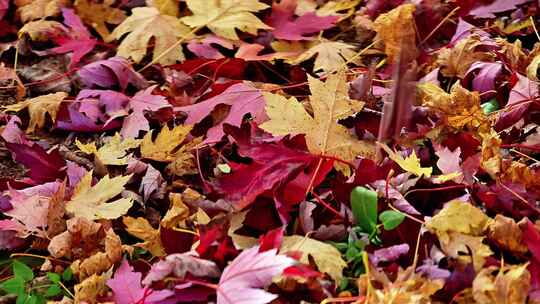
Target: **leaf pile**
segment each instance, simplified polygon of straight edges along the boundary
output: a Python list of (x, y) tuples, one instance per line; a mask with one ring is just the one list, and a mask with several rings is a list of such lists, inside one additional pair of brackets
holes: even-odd
[(443, 1), (325, 0), (121, 0), (0, 0), (0, 303), (215, 303), (219, 304), (318, 303), (540, 303), (540, 90), (540, 36), (537, 30), (540, 11), (538, 0)]

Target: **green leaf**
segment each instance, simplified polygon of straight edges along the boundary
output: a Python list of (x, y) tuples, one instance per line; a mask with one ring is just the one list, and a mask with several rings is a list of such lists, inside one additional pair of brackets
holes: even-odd
[(377, 193), (364, 187), (355, 187), (351, 193), (351, 204), (353, 215), (357, 223), (364, 231), (369, 233), (373, 232), (376, 228), (377, 220)]
[(379, 219), (382, 223), (385, 230), (392, 230), (394, 229), (402, 223), (405, 217), (402, 213), (391, 210), (387, 210), (387, 211), (382, 212), (379, 217)]
[(227, 174), (231, 172), (231, 167), (227, 164), (218, 164), (217, 167), (221, 172)]
[(12, 278), (7, 280), (0, 284), (0, 288), (9, 294), (23, 295), (25, 292), (25, 281), (20, 277), (14, 277)]
[(73, 277), (73, 273), (70, 267), (69, 267), (65, 269), (62, 275), (63, 282), (64, 281), (70, 281)]
[(482, 104), (481, 106), (485, 114), (488, 114), (495, 111), (499, 109), (499, 105), (495, 97), (487, 102)]
[(61, 287), (57, 285), (51, 285), (46, 291), (44, 295), (46, 297), (53, 297), (61, 293), (62, 291)]
[(31, 268), (29, 267), (25, 264), (16, 260), (14, 260), (12, 265), (13, 269), (13, 274), (14, 272), (15, 277), (19, 277), (25, 281), (29, 281), (33, 279), (34, 278), (34, 274)]
[(52, 272), (48, 272), (47, 275), (47, 276), (51, 282), (55, 283), (56, 285), (59, 281), (60, 282), (61, 279), (60, 275), (57, 274)]

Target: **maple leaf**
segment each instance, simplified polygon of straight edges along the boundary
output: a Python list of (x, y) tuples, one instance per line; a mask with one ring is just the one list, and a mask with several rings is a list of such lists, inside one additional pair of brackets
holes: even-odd
[(286, 256), (277, 254), (277, 250), (274, 249), (263, 252), (259, 252), (259, 246), (244, 251), (233, 260), (224, 270), (218, 284), (217, 293), (217, 304), (262, 304), (270, 302), (278, 296), (261, 289), (271, 284), (273, 278), (282, 273), (284, 269), (294, 264), (294, 260)]
[(476, 303), (527, 303), (527, 292), (531, 285), (531, 275), (527, 268), (527, 264), (522, 265), (505, 265), (500, 268), (496, 266), (492, 266), (482, 269), (475, 278), (472, 284), (472, 294)]
[(433, 169), (430, 167), (421, 167), (420, 161), (416, 155), (415, 151), (413, 149), (410, 155), (404, 158), (399, 154), (391, 150), (387, 145), (383, 144), (379, 144), (380, 147), (383, 148), (388, 155), (388, 157), (397, 163), (402, 169), (406, 171), (414, 174), (420, 177), (423, 176), (430, 177)]
[(533, 1), (531, 0), (515, 0), (511, 1), (501, 0), (496, 0), (491, 3), (487, 5), (481, 4), (477, 7), (473, 9), (468, 13), (471, 15), (480, 18), (493, 18), (497, 17), (493, 14), (516, 9), (518, 5), (524, 4)]
[(74, 301), (78, 303), (89, 302), (94, 301), (97, 297), (106, 293), (108, 289), (106, 285), (106, 281), (112, 276), (108, 272), (100, 275), (94, 274), (78, 283), (74, 287), (75, 294)]
[(170, 206), (165, 215), (161, 220), (160, 225), (167, 228), (172, 228), (183, 222), (190, 215), (190, 211), (188, 206), (186, 206), (182, 200), (182, 195), (178, 193), (169, 193)]
[(132, 14), (118, 26), (114, 30), (110, 36), (119, 41), (125, 34), (129, 33), (120, 44), (117, 51), (117, 55), (127, 58), (131, 58), (138, 64), (147, 53), (147, 48), (151, 38), (154, 38), (154, 49), (153, 60), (164, 65), (173, 64), (178, 60), (181, 61), (185, 58), (180, 45), (172, 50), (168, 50), (176, 43), (178, 39), (185, 39), (189, 32), (189, 28), (184, 25), (180, 20), (172, 16), (160, 14), (158, 9), (151, 7), (139, 7), (132, 9)]
[(106, 176), (95, 185), (91, 187), (92, 175), (92, 170), (83, 177), (83, 178), (76, 186), (72, 197), (66, 206), (66, 210), (76, 216), (82, 217), (89, 220), (102, 219), (115, 219), (125, 214), (132, 205), (133, 201), (129, 198), (122, 198), (109, 203), (107, 201), (121, 193), (124, 189), (125, 184), (129, 181), (132, 175), (110, 178)]
[(31, 145), (14, 143), (7, 142), (6, 147), (15, 155), (14, 160), (23, 165), (30, 170), (29, 175), (33, 183), (42, 183), (50, 181), (53, 181), (58, 178), (62, 178), (66, 175), (63, 169), (66, 163), (57, 149), (52, 149), (48, 152), (36, 143), (32, 143)]
[(153, 129), (144, 136), (141, 145), (141, 155), (143, 158), (166, 162), (170, 162), (174, 161), (178, 153), (181, 153), (185, 151), (177, 151), (176, 148), (183, 143), (193, 127), (189, 125), (179, 125), (171, 129), (167, 126), (164, 126), (154, 140), (152, 140)]
[(342, 273), (347, 264), (342, 258), (340, 252), (333, 246), (308, 237), (306, 236), (295, 235), (291, 236), (287, 236), (283, 237), (283, 241), (280, 250), (281, 253), (292, 252), (302, 252), (301, 262), (309, 265), (310, 257), (311, 256), (320, 271), (328, 273), (335, 282), (340, 282), (342, 277)]
[(293, 21), (294, 12), (297, 6), (297, 0), (282, 0), (281, 2), (272, 4), (272, 13), (267, 21), (273, 28), (272, 33), (275, 38), (289, 40), (310, 40), (314, 37), (306, 36), (332, 27), (339, 17), (335, 16), (329, 16), (321, 17), (313, 12), (306, 13), (297, 18)]
[(414, 15), (416, 8), (415, 4), (410, 3), (401, 5), (387, 13), (379, 15), (373, 24), (373, 27), (377, 33), (376, 39), (378, 39), (384, 43), (385, 52), (387, 55), (390, 62), (397, 62), (398, 58), (404, 62), (409, 62), (413, 60), (417, 57), (416, 38)]
[(103, 3), (99, 3), (89, 0), (76, 0), (74, 4), (77, 13), (84, 22), (92, 26), (101, 37), (106, 41), (110, 34), (106, 24), (119, 24), (126, 18), (125, 11), (110, 6), (115, 3), (115, 0), (104, 0)]
[(218, 95), (193, 105), (175, 108), (175, 110), (185, 112), (188, 116), (185, 122), (187, 124), (194, 124), (199, 122), (209, 115), (217, 106), (222, 104), (231, 106), (227, 116), (221, 121), (207, 131), (207, 135), (204, 143), (215, 143), (221, 140), (224, 135), (223, 126), (226, 123), (239, 128), (245, 115), (250, 113), (256, 123), (262, 123), (267, 117), (264, 111), (264, 106), (265, 102), (260, 90), (253, 87), (245, 83), (239, 83), (231, 86)]
[(34, 195), (28, 196), (24, 194), (20, 194), (11, 189), (10, 194), (12, 198), (10, 202), (13, 207), (11, 210), (4, 212), (4, 214), (10, 216), (13, 223), (13, 228), (17, 228), (17, 237), (25, 238), (30, 235), (34, 234), (40, 237), (46, 237), (45, 230), (47, 223), (47, 217), (50, 198), (43, 197), (39, 195)]
[(137, 140), (132, 138), (126, 139), (122, 139), (118, 132), (114, 136), (110, 137), (108, 141), (98, 149), (96, 147), (96, 143), (92, 142), (87, 144), (82, 144), (80, 141), (76, 140), (76, 146), (83, 152), (87, 154), (94, 154), (97, 162), (101, 165), (124, 165), (128, 164), (128, 154), (127, 150), (137, 148), (140, 144), (141, 140)]
[(57, 36), (54, 40), (59, 46), (51, 49), (51, 52), (58, 54), (62, 54), (70, 52), (73, 52), (71, 59), (70, 67), (72, 67), (78, 63), (86, 54), (92, 51), (97, 42), (90, 34), (84, 26), (79, 18), (72, 9), (68, 9), (62, 8), (62, 12), (64, 19), (64, 23), (70, 28), (68, 36)]
[(257, 12), (261, 10), (266, 9), (268, 5), (261, 3), (257, 0), (218, 0), (207, 2), (203, 2), (196, 0), (187, 0), (186, 3), (193, 15), (180, 18), (183, 22), (191, 27), (199, 27), (206, 26), (217, 35), (233, 40), (240, 40), (235, 31), (237, 29), (247, 32), (256, 36), (258, 29), (272, 29), (259, 20), (252, 12)]
[(172, 16), (177, 17), (179, 13), (179, 7), (178, 0), (147, 0), (147, 5), (150, 6), (157, 8), (160, 12), (162, 14), (168, 15)]
[(130, 63), (125, 58), (119, 57), (113, 57), (105, 60), (99, 60), (83, 66), (78, 72), (79, 76), (86, 87), (92, 88), (96, 87), (107, 88), (111, 88), (117, 85), (121, 88), (122, 91), (125, 91), (128, 85), (131, 84), (138, 88), (144, 88), (148, 86), (147, 82), (142, 75), (134, 71)]
[(141, 282), (142, 274), (134, 271), (133, 267), (128, 264), (127, 260), (124, 260), (120, 266), (116, 271), (112, 279), (107, 280), (107, 284), (112, 290), (114, 295), (115, 303), (121, 304), (146, 303), (159, 303), (172, 296), (175, 292), (168, 290), (153, 290), (148, 287), (142, 287)]
[(207, 277), (216, 278), (220, 276), (221, 272), (215, 263), (211, 261), (199, 258), (195, 252), (188, 252), (186, 253), (174, 254), (168, 255), (165, 259), (153, 264), (152, 267), (142, 282), (147, 285), (157, 281), (159, 281), (172, 274), (177, 278), (184, 278), (188, 274), (198, 277)]
[(354, 46), (342, 42), (322, 40), (324, 41), (316, 41), (308, 44), (308, 49), (291, 62), (293, 64), (298, 64), (308, 60), (315, 56), (314, 66), (313, 71), (316, 72), (322, 71), (329, 73), (337, 71), (343, 68), (347, 62), (353, 60), (356, 55), (355, 48)]
[(524, 244), (523, 239), (522, 232), (520, 228), (513, 219), (500, 214), (497, 214), (494, 219), (489, 225), (488, 230), (488, 235), (490, 240), (497, 244), (500, 248), (508, 250), (511, 252), (516, 253), (523, 254), (527, 252), (528, 250), (527, 246)]
[(150, 127), (148, 121), (144, 115), (145, 111), (150, 111), (154, 112), (165, 108), (172, 107), (164, 96), (151, 94), (156, 87), (157, 86), (151, 86), (144, 90), (137, 92), (130, 100), (128, 104), (132, 112), (129, 116), (124, 119), (121, 134), (124, 138), (133, 137), (137, 137), (140, 131), (148, 131)]
[[(349, 133), (346, 127), (340, 125), (338, 121), (359, 112), (363, 106), (362, 102), (349, 99), (345, 75), (340, 73), (330, 75), (324, 83), (317, 79), (310, 77), (308, 79), (311, 92), (310, 103), (314, 113), (312, 118), (294, 96), (287, 100), (285, 97), (275, 94), (265, 93), (267, 114), (271, 119), (259, 127), (277, 136), (291, 134), (305, 134), (308, 148), (310, 152), (319, 155), (336, 157), (343, 160), (351, 162), (359, 155), (371, 159), (374, 155), (374, 145), (366, 141), (358, 140)], [(349, 168), (340, 163), (335, 166), (348, 176), (350, 172)]]
[(437, 57), (437, 64), (440, 68), (441, 74), (450, 78), (456, 76), (460, 78), (463, 78), (473, 63), (479, 61), (491, 61), (494, 59), (494, 55), (488, 52), (481, 51), (481, 47), (483, 43), (481, 38), (478, 34), (474, 34), (464, 39), (462, 39), (452, 48), (448, 47), (441, 50)]
[(164, 256), (165, 252), (162, 244), (161, 243), (160, 233), (159, 230), (153, 228), (148, 221), (144, 218), (140, 217), (136, 218), (125, 216), (123, 218), (123, 222), (126, 227), (126, 231), (130, 234), (140, 239), (144, 240), (144, 243), (139, 243), (134, 245), (142, 248), (147, 250), (154, 256)]
[(139, 191), (142, 190), (144, 201), (147, 201), (152, 194), (156, 198), (163, 198), (164, 193), (165, 191), (166, 183), (163, 178), (160, 172), (150, 165), (148, 165), (146, 172), (142, 179)]
[(70, 1), (68, 0), (16, 0), (14, 4), (18, 7), (17, 12), (20, 16), (21, 20), (25, 23), (32, 20), (55, 16), (59, 14), (62, 7), (64, 7), (68, 5)]
[(19, 112), (27, 108), (30, 116), (30, 120), (28, 124), (27, 133), (33, 133), (38, 128), (44, 128), (46, 115), (49, 114), (54, 124), (60, 106), (62, 102), (68, 95), (66, 92), (57, 92), (57, 93), (39, 96), (13, 105), (9, 105), (4, 108), (7, 111)]
[(119, 237), (112, 229), (107, 229), (104, 240), (99, 241), (104, 244), (104, 251), (97, 252), (82, 260), (77, 260), (72, 263), (70, 267), (75, 275), (76, 275), (82, 280), (94, 274), (102, 273), (110, 268), (122, 259), (122, 243)]

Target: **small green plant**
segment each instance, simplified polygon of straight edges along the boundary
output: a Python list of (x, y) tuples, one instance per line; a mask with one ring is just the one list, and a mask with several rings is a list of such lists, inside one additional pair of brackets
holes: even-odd
[(68, 281), (72, 279), (72, 273), (69, 267), (61, 275), (51, 272), (46, 273), (46, 277), (36, 278), (31, 268), (25, 264), (15, 259), (12, 264), (13, 277), (0, 284), (0, 289), (9, 294), (15, 294), (17, 298), (16, 304), (39, 304), (46, 303), (47, 299), (50, 299), (60, 295), (65, 288), (61, 281)]

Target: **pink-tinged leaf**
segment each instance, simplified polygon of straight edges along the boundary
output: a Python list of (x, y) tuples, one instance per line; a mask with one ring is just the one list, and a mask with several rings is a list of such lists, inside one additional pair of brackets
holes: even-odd
[(219, 51), (219, 50), (213, 47), (212, 44), (216, 44), (231, 50), (235, 47), (232, 43), (227, 40), (215, 36), (211, 36), (203, 39), (199, 41), (195, 40), (191, 40), (186, 47), (198, 57), (209, 59), (219, 59), (224, 57)]
[(140, 131), (149, 131), (149, 123), (144, 115), (145, 111), (150, 111), (154, 112), (164, 108), (172, 107), (164, 96), (158, 95), (153, 95), (152, 92), (157, 86), (152, 86), (144, 90), (139, 91), (129, 102), (129, 107), (132, 112), (129, 116), (124, 119), (121, 134), (124, 138), (131, 137), (137, 137)]
[(405, 243), (404, 244), (394, 245), (389, 247), (376, 250), (373, 253), (369, 255), (371, 262), (376, 266), (382, 262), (392, 262), (396, 260), (401, 256), (407, 254), (409, 250), (409, 245)]
[(9, 8), (9, 0), (0, 0), (0, 21), (4, 17), (7, 12)]
[(468, 13), (471, 15), (480, 18), (496, 18), (495, 14), (511, 10), (517, 9), (517, 6), (533, 1), (531, 0), (496, 0), (491, 3), (487, 5), (481, 5), (473, 9)]
[(12, 115), (10, 119), (0, 135), (6, 142), (11, 143), (29, 145), (31, 145), (31, 143), (27, 138), (24, 131), (20, 129), (19, 125), (21, 124), (21, 120), (18, 116)]
[(172, 275), (177, 278), (183, 279), (188, 274), (197, 277), (203, 277), (216, 278), (220, 276), (221, 272), (215, 263), (211, 261), (199, 258), (195, 252), (189, 252), (185, 253), (168, 255), (165, 259), (157, 262), (152, 265), (152, 267), (143, 281), (143, 284), (148, 285), (154, 282), (159, 281), (168, 276)]
[(6, 229), (9, 230), (14, 230), (16, 229), (18, 237), (24, 238), (32, 234), (42, 237), (46, 237), (44, 230), (47, 225), (47, 218), (49, 203), (49, 199), (45, 197), (38, 195), (27, 196), (23, 194), (18, 194), (15, 190), (11, 190), (10, 195), (12, 198), (10, 202), (13, 208), (3, 214), (12, 217), (11, 221), (15, 223), (14, 226), (15, 229)]
[(273, 278), (282, 273), (284, 269), (294, 264), (294, 260), (288, 257), (282, 255), (278, 255), (275, 249), (263, 252), (259, 252), (259, 247), (254, 247), (244, 251), (231, 262), (224, 270), (219, 282), (217, 290), (217, 304), (263, 304), (274, 300), (278, 296), (261, 289), (271, 284)]
[(61, 54), (73, 52), (71, 59), (70, 67), (72, 67), (78, 63), (84, 56), (93, 50), (97, 42), (89, 33), (79, 17), (74, 12), (72, 9), (62, 8), (62, 11), (64, 19), (64, 23), (70, 28), (67, 36), (58, 36), (54, 38), (55, 43), (60, 46), (51, 49), (52, 52), (56, 54)]
[(496, 124), (496, 130), (502, 130), (512, 125), (521, 119), (528, 110), (531, 104), (530, 100), (534, 100), (539, 93), (538, 85), (523, 75), (517, 74), (518, 80), (510, 92), (508, 101), (505, 107), (511, 110), (501, 112)]
[(32, 181), (38, 184), (63, 178), (66, 174), (62, 168), (65, 166), (65, 162), (57, 149), (47, 152), (40, 146), (34, 143), (30, 146), (24, 144), (6, 143), (6, 147), (14, 154), (14, 159), (30, 170), (28, 174)]
[(489, 35), (488, 33), (473, 25), (465, 21), (461, 18), (459, 18), (458, 24), (455, 33), (451, 39), (450, 43), (451, 45), (455, 45), (459, 40), (469, 37), (473, 33), (481, 36), (482, 37), (488, 37)]
[(141, 283), (142, 274), (133, 270), (133, 269), (125, 259), (116, 271), (113, 278), (108, 280), (107, 284), (112, 290), (114, 295), (115, 303), (120, 304), (149, 303), (159, 303), (175, 294), (173, 291), (167, 290), (154, 290), (147, 287), (142, 288)]
[(500, 62), (474, 62), (471, 66), (467, 72), (465, 77), (472, 77), (472, 90), (480, 92), (485, 92), (493, 90), (496, 90), (495, 83), (496, 78), (498, 77), (503, 70), (503, 64)]
[(256, 43), (250, 44), (246, 43), (242, 43), (236, 53), (234, 58), (240, 58), (246, 61), (270, 61), (276, 59), (283, 59), (294, 56), (298, 55), (298, 52), (277, 52), (260, 55), (259, 54), (265, 47), (262, 45)]
[(158, 198), (162, 198), (164, 193), (166, 184), (160, 172), (150, 165), (148, 165), (146, 173), (142, 179), (139, 191), (143, 191), (142, 192), (144, 196), (144, 201), (148, 200), (152, 194)]
[(255, 200), (257, 196), (268, 190), (272, 189), (279, 183), (284, 184), (292, 180), (303, 170), (319, 159), (319, 157), (300, 151), (291, 149), (281, 144), (249, 144), (239, 143), (239, 154), (246, 157), (250, 157), (253, 161), (249, 165), (230, 163), (233, 172), (222, 177), (215, 185), (216, 190), (225, 194), (226, 197), (232, 201), (238, 209), (242, 209), (249, 205)]
[(85, 114), (89, 118), (95, 122), (101, 121), (105, 124), (116, 118), (128, 115), (127, 106), (129, 102), (130, 98), (122, 93), (110, 90), (93, 90), (85, 89), (80, 91), (75, 100), (80, 104), (79, 111)]
[(11, 250), (18, 247), (23, 245), (24, 244), (24, 240), (20, 239), (21, 238), (16, 237), (16, 231), (12, 231), (11, 229), (5, 229), (4, 226), (4, 222), (12, 222), (9, 220), (0, 220), (0, 249), (4, 249)]
[(212, 112), (216, 106), (222, 104), (231, 106), (229, 113), (225, 119), (208, 130), (204, 143), (214, 143), (220, 141), (224, 135), (223, 128), (224, 123), (239, 127), (241, 125), (243, 118), (246, 114), (250, 113), (256, 123), (261, 123), (267, 119), (265, 108), (265, 101), (261, 93), (261, 91), (244, 83), (239, 83), (229, 87), (223, 92), (216, 96), (196, 104), (188, 106), (175, 108), (175, 110), (185, 112), (188, 116), (184, 124), (194, 124), (200, 122)]
[(523, 241), (528, 248), (532, 255), (535, 260), (540, 261), (540, 233), (534, 224), (529, 220), (527, 220), (526, 225), (521, 226), (522, 232)]
[(57, 128), (71, 131), (84, 132), (98, 132), (110, 130), (120, 127), (121, 122), (116, 120), (111, 121), (103, 125), (99, 125), (91, 119), (86, 116), (82, 113), (76, 108), (79, 105), (73, 104), (67, 107), (67, 115), (58, 115), (56, 126)]
[(84, 167), (80, 166), (76, 163), (68, 160), (67, 162), (66, 171), (67, 176), (70, 187), (74, 187), (88, 172)]
[(131, 84), (137, 88), (143, 88), (147, 87), (147, 81), (138, 73), (134, 70), (127, 60), (121, 57), (113, 57), (108, 59), (94, 62), (84, 66), (78, 71), (79, 76), (86, 87), (91, 88), (111, 88), (118, 86), (123, 91), (127, 88), (128, 84)]
[(447, 146), (442, 149), (438, 149), (435, 153), (439, 158), (437, 162), (437, 166), (443, 174), (449, 174), (458, 172), (462, 172), (460, 164), (460, 159), (461, 151), (460, 146), (452, 152)]
[(297, 6), (297, 0), (282, 0), (279, 3), (275, 2), (272, 6), (272, 13), (268, 20), (269, 25), (274, 28), (272, 32), (275, 38), (295, 41), (300, 40), (311, 40), (315, 38), (310, 35), (332, 27), (339, 18), (338, 16), (327, 16), (323, 17), (317, 16), (314, 12), (310, 12), (296, 18), (294, 18), (294, 13)]

